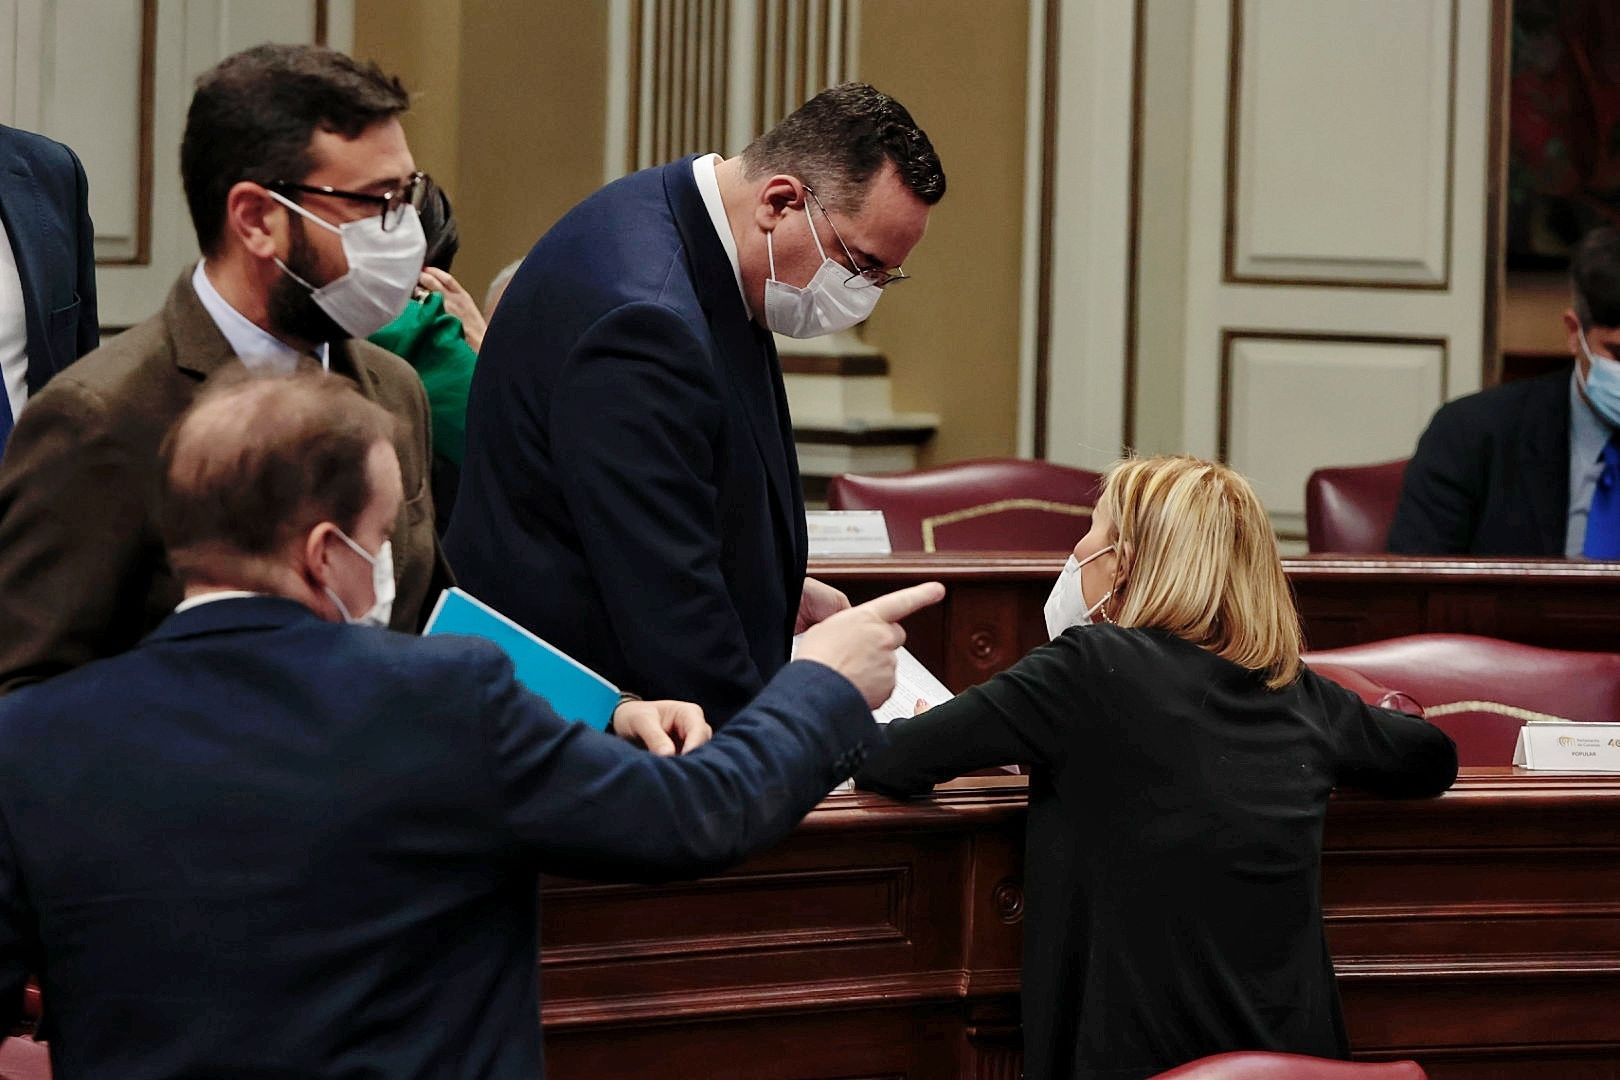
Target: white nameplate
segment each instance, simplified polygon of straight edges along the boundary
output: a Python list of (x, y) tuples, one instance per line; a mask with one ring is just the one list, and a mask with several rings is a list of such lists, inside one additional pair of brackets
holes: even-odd
[(891, 555), (891, 543), (882, 510), (857, 510), (849, 511), (809, 510), (807, 514), (808, 552), (811, 557), (834, 555)]
[(1537, 721), (1525, 724), (1519, 731), (1512, 764), (1528, 769), (1561, 772), (1620, 772), (1620, 723), (1569, 723)]

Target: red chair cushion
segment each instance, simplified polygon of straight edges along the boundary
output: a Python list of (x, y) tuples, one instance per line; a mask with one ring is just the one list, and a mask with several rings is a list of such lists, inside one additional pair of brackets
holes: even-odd
[(1452, 736), (1457, 743), (1460, 765), (1510, 765), (1518, 731), (1526, 720), (1613, 721), (1620, 719), (1620, 654), (1546, 649), (1471, 635), (1425, 634), (1305, 654), (1305, 661), (1315, 669), (1350, 669), (1374, 683), (1398, 688), (1422, 704), (1425, 717)]
[(1403, 460), (1364, 466), (1323, 468), (1311, 473), (1306, 486), (1306, 526), (1309, 551), (1354, 554), (1379, 554), (1387, 551), (1387, 538), (1398, 505), (1404, 471), (1407, 461)]
[(1413, 1061), (1378, 1063), (1359, 1063), (1289, 1054), (1245, 1051), (1220, 1054), (1200, 1059), (1156, 1075), (1152, 1080), (1426, 1080), (1426, 1072)]
[(1090, 515), (1101, 489), (1101, 474), (1045, 462), (1017, 459), (983, 459), (905, 473), (881, 475), (842, 474), (829, 481), (828, 504), (831, 509), (882, 509), (894, 551), (985, 551), (996, 550), (1067, 551), (1090, 529)]

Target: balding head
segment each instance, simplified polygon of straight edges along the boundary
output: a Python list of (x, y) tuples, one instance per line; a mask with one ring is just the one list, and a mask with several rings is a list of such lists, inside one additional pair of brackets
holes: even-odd
[[(302, 588), (290, 588), (283, 579), (301, 574), (300, 558), (312, 531), (324, 523), (353, 537), (368, 512), (391, 521), (398, 511), (398, 466), (391, 447), (395, 421), (387, 411), (362, 397), (348, 380), (311, 368), (289, 376), (255, 376), (236, 366), (215, 377), (172, 429), (161, 447), (162, 475), (158, 521), (172, 566), (184, 585), (205, 584), (304, 597)], [(379, 492), (378, 468), (391, 484)], [(395, 506), (377, 508), (378, 499), (391, 497)]]

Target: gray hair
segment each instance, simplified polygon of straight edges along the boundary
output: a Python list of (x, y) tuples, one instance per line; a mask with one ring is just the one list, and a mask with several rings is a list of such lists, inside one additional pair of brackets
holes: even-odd
[(520, 257), (503, 267), (493, 278), (486, 293), (483, 311), (486, 318), (492, 317), (496, 306), (502, 297), (511, 280), (524, 260)]

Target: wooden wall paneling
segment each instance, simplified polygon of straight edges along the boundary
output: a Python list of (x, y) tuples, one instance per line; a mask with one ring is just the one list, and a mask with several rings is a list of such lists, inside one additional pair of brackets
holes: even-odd
[[(1419, 632), (1475, 633), (1552, 648), (1607, 649), (1620, 642), (1620, 565), (1561, 560), (1307, 557), (1283, 559), (1311, 649), (1332, 648)], [(878, 559), (832, 559), (815, 561), (810, 572), (860, 599), (922, 581), (939, 580), (947, 584), (947, 600), (908, 621), (911, 651), (956, 691), (983, 680), (1008, 658), (1015, 659), (1047, 638), (1041, 608), (1062, 565), (1062, 556), (1048, 553), (987, 553), (980, 555), (907, 555)]]
[[(1016, 990), (1022, 926), (1016, 883), (1022, 879), (1024, 777), (954, 780), (929, 799), (898, 803), (863, 794), (830, 796), (782, 846), (731, 873), (691, 885), (602, 888), (548, 880), (540, 906), (560, 911), (545, 928), (544, 1014), (550, 1075), (611, 1080), (649, 1075), (791, 1080), (868, 1078), (1014, 1080), (1021, 1069)], [(1609, 1007), (1620, 986), (1620, 778), (1541, 775), (1503, 769), (1467, 769), (1452, 792), (1433, 800), (1387, 800), (1351, 792), (1333, 795), (1324, 834), (1323, 904), (1351, 1041), (1358, 1060), (1418, 1059), (1434, 1077), (1613, 1077), (1620, 1068), (1620, 1034)], [(872, 886), (888, 867), (905, 865), (912, 881), (901, 919)], [(902, 922), (909, 955), (849, 938), (851, 928), (889, 938)], [(680, 943), (673, 957), (655, 955), (648, 942)], [(780, 968), (750, 963), (750, 954), (783, 956)], [(801, 896), (790, 883), (794, 873), (809, 885)]]

